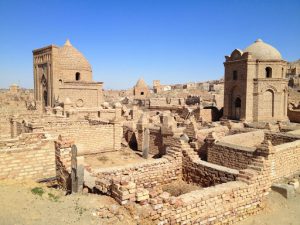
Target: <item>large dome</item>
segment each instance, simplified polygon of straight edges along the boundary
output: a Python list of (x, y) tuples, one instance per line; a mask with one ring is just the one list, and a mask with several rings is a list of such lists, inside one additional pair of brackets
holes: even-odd
[(281, 54), (280, 53), (277, 49), (270, 45), (266, 43), (265, 43), (260, 39), (259, 39), (242, 51), (244, 52), (248, 52), (252, 53), (253, 57), (257, 59), (266, 60), (282, 60)]
[(80, 71), (84, 70), (92, 72), (91, 66), (87, 60), (83, 55), (83, 54), (78, 51), (77, 49), (72, 46), (69, 40), (67, 40), (63, 47), (59, 48), (58, 53), (58, 60), (60, 68), (60, 69), (65, 70), (63, 69), (70, 70), (76, 70)]

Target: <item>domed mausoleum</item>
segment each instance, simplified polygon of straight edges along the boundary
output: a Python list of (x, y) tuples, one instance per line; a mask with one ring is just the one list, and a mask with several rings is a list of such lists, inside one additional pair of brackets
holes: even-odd
[(258, 121), (284, 121), (288, 120), (287, 115), (287, 86), (288, 82), (285, 76), (286, 70), (287, 62), (283, 60), (279, 51), (275, 48), (259, 39), (243, 50), (235, 49), (230, 56), (225, 56), (226, 60), (224, 63), (225, 68), (224, 99), (223, 119), (229, 119), (260, 122)]
[(57, 103), (60, 103), (67, 99), (76, 107), (93, 107), (100, 106), (103, 98), (102, 91), (103, 82), (94, 82), (92, 78), (92, 68), (88, 61), (83, 55), (82, 53), (72, 46), (68, 39), (64, 45), (65, 46), (60, 47), (53, 45), (34, 50), (33, 52), (34, 64), (34, 80), (35, 100), (42, 101), (44, 106), (53, 106)]
[(148, 96), (149, 94), (149, 89), (146, 83), (143, 78), (140, 78), (137, 82), (133, 89), (134, 94), (135, 98), (144, 98)]

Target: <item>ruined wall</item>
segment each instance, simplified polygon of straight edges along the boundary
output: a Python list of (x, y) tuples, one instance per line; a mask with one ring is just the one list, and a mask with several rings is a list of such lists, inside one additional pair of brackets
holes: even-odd
[(246, 147), (234, 145), (222, 142), (218, 142), (208, 148), (207, 159), (207, 161), (211, 163), (216, 164), (234, 169), (245, 169), (248, 165), (252, 163), (254, 156), (254, 152), (256, 148), (252, 147)]
[[(38, 131), (46, 132), (52, 135), (52, 137), (57, 139), (59, 135), (65, 138), (74, 139), (78, 149), (78, 155), (93, 153), (103, 152), (117, 150), (121, 149), (121, 143), (123, 135), (123, 129), (122, 124), (118, 123), (110, 123), (106, 124), (98, 123), (94, 121), (90, 122), (85, 120), (76, 120), (72, 121), (66, 119), (62, 120), (45, 121), (38, 124), (39, 128)], [(31, 132), (35, 132), (34, 128)]]
[[(237, 181), (233, 181), (215, 186), (193, 191), (176, 197), (172, 196), (165, 192), (156, 191), (153, 187), (161, 184), (145, 186), (140, 186), (138, 183), (142, 177), (135, 176), (131, 177), (132, 171), (127, 174), (120, 171), (123, 179), (114, 179), (109, 183), (112, 191), (111, 195), (121, 204), (125, 204), (136, 201), (142, 205), (147, 205), (147, 213), (141, 216), (153, 220), (153, 224), (176, 224), (187, 223), (194, 224), (198, 223), (209, 224), (231, 224), (257, 212), (263, 208), (265, 197), (268, 193), (270, 185), (270, 177), (268, 176), (269, 168), (269, 162), (262, 157), (256, 159), (257, 166), (240, 171), (240, 175), (237, 175)], [(163, 166), (161, 170), (166, 169)], [(132, 178), (127, 180), (126, 178)]]
[(203, 161), (199, 157), (197, 153), (192, 149), (187, 146), (184, 150), (183, 167), (183, 179), (189, 183), (194, 183), (201, 186), (206, 187), (212, 186), (218, 184), (225, 183), (231, 181), (235, 181), (239, 171), (237, 170)]
[(278, 146), (274, 146), (274, 154), (271, 155), (270, 158), (272, 162), (271, 173), (272, 180), (276, 180), (280, 179), (284, 177), (288, 177), (300, 171), (300, 140), (296, 141), (279, 145)]
[(19, 137), (15, 139), (4, 140), (0, 141), (0, 179), (32, 179), (36, 180), (39, 179), (52, 177), (56, 176), (55, 167), (55, 153), (54, 144), (53, 140), (46, 138), (44, 134), (38, 133), (40, 134), (23, 134)]
[(212, 109), (200, 109), (200, 116), (202, 119), (202, 121), (208, 122), (212, 122), (214, 117), (213, 118), (213, 114)]
[(267, 174), (269, 167), (269, 162), (262, 158), (257, 160), (260, 162), (260, 171), (247, 168), (248, 176), (238, 177), (238, 181), (234, 181), (203, 189), (194, 191), (175, 197), (166, 197), (162, 195), (150, 200), (150, 205), (152, 208), (149, 218), (152, 219), (155, 224), (161, 223), (166, 224), (179, 224), (183, 223), (192, 224), (231, 224), (257, 212), (262, 209), (265, 197), (268, 193), (270, 185), (270, 180)]
[(160, 127), (152, 127), (154, 128), (150, 128), (150, 132), (149, 147), (149, 153), (153, 155), (157, 155), (160, 156), (164, 154), (165, 153), (163, 145), (163, 141), (161, 132)]
[(265, 132), (265, 135), (266, 139), (271, 141), (274, 146), (280, 145), (286, 143), (295, 141), (299, 139), (300, 139), (300, 136), (297, 137), (297, 136), (291, 134), (283, 133), (279, 133)]
[[(120, 204), (126, 204), (130, 201), (137, 201), (142, 200), (137, 196), (139, 195), (143, 196), (144, 200), (148, 199), (145, 189), (154, 188), (171, 182), (172, 181), (182, 179), (182, 154), (180, 148), (180, 144), (179, 140), (169, 136), (168, 140), (173, 144), (168, 149), (166, 154), (162, 158), (140, 163), (130, 164), (123, 167), (107, 168), (101, 168), (91, 172), (96, 179), (96, 187), (102, 192), (113, 196)], [(127, 192), (127, 186), (129, 182), (134, 183), (134, 187), (131, 187), (131, 192)]]
[(100, 185), (101, 181), (105, 180), (120, 179), (125, 177), (129, 177), (131, 181), (135, 181), (138, 187), (148, 188), (168, 183), (173, 180), (180, 179), (182, 176), (181, 164), (182, 162), (182, 157), (181, 153), (179, 149), (169, 149), (166, 155), (159, 159), (153, 159), (149, 161), (135, 164), (130, 164), (120, 168), (119, 167), (113, 168), (103, 168), (99, 169), (94, 173), (97, 177), (98, 181), (98, 185)]
[(3, 116), (3, 114), (0, 118), (0, 138), (5, 137), (10, 137), (11, 135), (11, 129), (10, 125), (9, 116)]
[(120, 124), (103, 124), (99, 125), (94, 125), (86, 127), (78, 127), (74, 129), (64, 129), (64, 132), (61, 131), (62, 136), (71, 138), (75, 140), (78, 150), (78, 154), (83, 154), (96, 153), (110, 151), (117, 150), (121, 148), (122, 128)]
[(57, 178), (59, 185), (65, 189), (66, 190), (71, 190), (71, 156), (72, 156), (71, 152), (71, 148), (74, 143), (73, 141), (68, 141), (65, 139), (63, 140), (59, 140), (55, 141), (55, 152), (56, 172)]
[(288, 109), (287, 113), (288, 117), (291, 122), (300, 123), (300, 110), (298, 109), (299, 110), (294, 110)]

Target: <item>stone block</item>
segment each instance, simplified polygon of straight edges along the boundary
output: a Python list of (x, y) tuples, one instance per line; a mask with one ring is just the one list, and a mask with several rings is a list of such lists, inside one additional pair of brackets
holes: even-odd
[(287, 184), (274, 184), (271, 186), (272, 190), (277, 192), (283, 196), (288, 199), (294, 197), (295, 197), (295, 193), (294, 186)]

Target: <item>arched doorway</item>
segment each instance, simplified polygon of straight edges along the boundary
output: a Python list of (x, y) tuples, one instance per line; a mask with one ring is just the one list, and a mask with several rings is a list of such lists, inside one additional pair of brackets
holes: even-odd
[(273, 91), (269, 89), (270, 90), (266, 90), (263, 95), (262, 113), (262, 116), (266, 119), (272, 119), (274, 116), (274, 93)]
[(48, 98), (46, 89), (43, 93), (43, 102), (44, 106), (48, 106), (47, 98)]
[(237, 97), (234, 102), (234, 119), (239, 120), (241, 115), (241, 99), (238, 97)]

